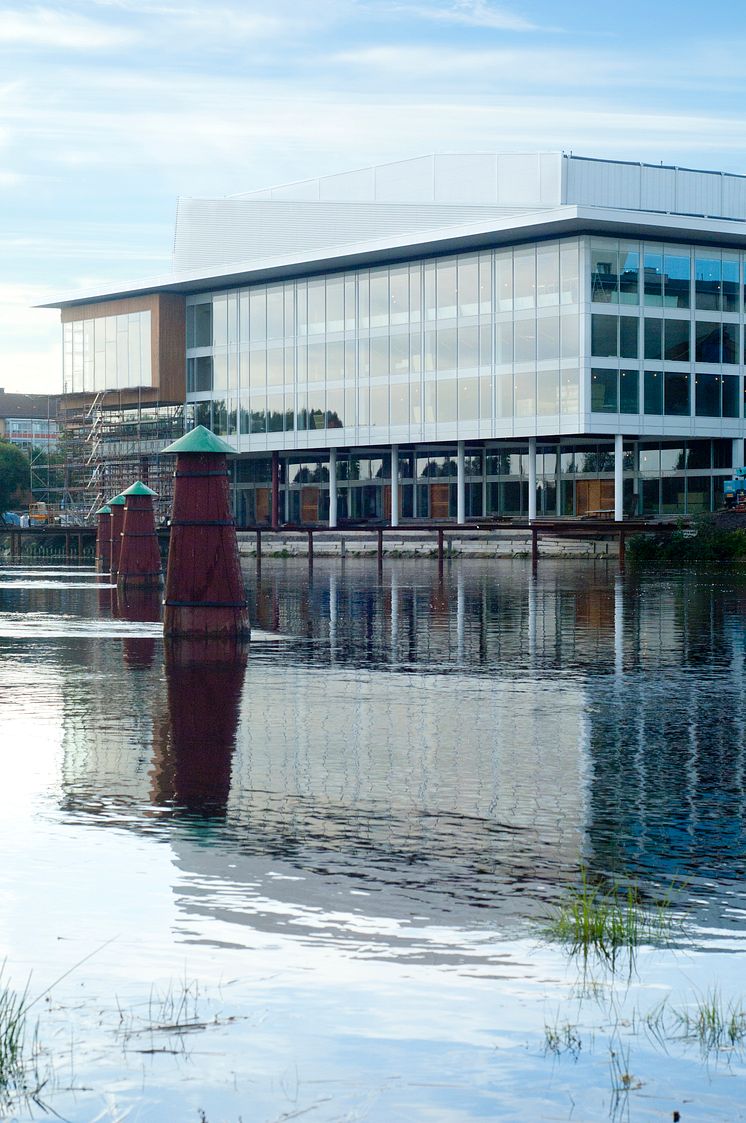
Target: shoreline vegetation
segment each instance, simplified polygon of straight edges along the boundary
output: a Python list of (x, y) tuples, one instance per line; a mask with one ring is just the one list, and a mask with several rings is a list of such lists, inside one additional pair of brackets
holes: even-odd
[(680, 524), (676, 531), (663, 535), (648, 533), (633, 535), (627, 541), (627, 558), (636, 562), (655, 561), (687, 562), (692, 561), (736, 561), (746, 557), (746, 527), (727, 525), (727, 518), (723, 515), (703, 515), (695, 518), (691, 525)]

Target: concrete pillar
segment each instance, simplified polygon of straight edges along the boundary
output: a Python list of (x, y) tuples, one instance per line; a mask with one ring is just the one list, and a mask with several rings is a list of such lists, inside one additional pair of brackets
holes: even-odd
[(537, 487), (536, 458), (536, 437), (529, 437), (529, 444), (528, 469), (528, 516), (529, 520), (535, 520), (537, 513), (536, 495)]
[(393, 528), (399, 525), (399, 458), (399, 446), (395, 444), (391, 446), (391, 496), (390, 523)]
[(465, 465), (464, 442), (460, 440), (457, 444), (457, 523), (462, 526), (465, 521)]
[(338, 523), (337, 494), (337, 448), (330, 448), (329, 465), (329, 528), (336, 528)]
[(616, 433), (615, 438), (614, 469), (614, 517), (615, 521), (622, 521), (624, 513), (623, 502), (623, 436)]

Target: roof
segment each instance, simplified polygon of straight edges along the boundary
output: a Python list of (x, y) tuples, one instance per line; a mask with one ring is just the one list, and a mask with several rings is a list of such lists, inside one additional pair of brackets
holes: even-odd
[(472, 251), (488, 247), (588, 233), (611, 236), (720, 244), (746, 248), (746, 176), (642, 163), (589, 159), (558, 153), (429, 156), (221, 199), (180, 199), (177, 214), (173, 272), (158, 277), (65, 296), (44, 307), (62, 307), (157, 292), (192, 294), (327, 272), (395, 263), (416, 257)]
[(142, 482), (143, 481), (138, 480), (121, 493), (124, 496), (132, 495), (133, 496), (156, 496), (157, 493)]
[(7, 393), (0, 387), (0, 418), (39, 419), (56, 419), (59, 395)]

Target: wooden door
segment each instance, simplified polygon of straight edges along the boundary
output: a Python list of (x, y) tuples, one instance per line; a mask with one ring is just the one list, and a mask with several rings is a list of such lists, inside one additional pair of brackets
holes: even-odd
[(267, 488), (257, 488), (255, 492), (256, 516), (256, 524), (269, 523), (271, 516), (271, 489)]
[(434, 483), (430, 485), (430, 515), (431, 519), (436, 520), (447, 519), (449, 516), (449, 491), (450, 485), (447, 483)]
[(318, 522), (319, 488), (315, 487), (303, 487), (301, 490), (301, 522), (304, 524), (312, 524)]

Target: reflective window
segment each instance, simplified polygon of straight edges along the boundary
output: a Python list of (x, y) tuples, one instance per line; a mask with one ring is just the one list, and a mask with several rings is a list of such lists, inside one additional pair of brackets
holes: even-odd
[(709, 374), (697, 374), (695, 378), (695, 412), (697, 416), (717, 417), (721, 415), (721, 381), (719, 375)]
[(728, 375), (722, 376), (722, 417), (735, 418), (739, 417), (739, 386), (740, 380), (738, 376)]
[(667, 252), (664, 256), (664, 303), (667, 307), (690, 308), (690, 285), (691, 263), (688, 255)]
[(646, 414), (663, 415), (663, 374), (659, 371), (644, 371), (644, 395), (643, 412)]
[(593, 355), (603, 357), (616, 357), (618, 353), (618, 339), (619, 317), (593, 314), (591, 320), (591, 350)]
[(619, 370), (619, 409), (621, 413), (637, 414), (639, 410), (639, 372), (635, 370)]
[(460, 258), (458, 262), (458, 313), (462, 316), (478, 316), (480, 305), (479, 278), (479, 259), (476, 257)]
[(664, 379), (664, 411), (665, 415), (685, 416), (690, 414), (689, 375), (685, 373), (665, 372)]
[(622, 247), (619, 252), (618, 258), (619, 264), (619, 303), (624, 304), (639, 304), (639, 278), (640, 256), (636, 248), (632, 249), (626, 249)]
[(605, 370), (593, 369), (591, 373), (591, 408), (593, 412), (611, 412), (616, 413), (618, 409), (618, 372), (614, 370)]
[(644, 321), (644, 359), (658, 360), (662, 359), (662, 320), (646, 317)]
[(536, 293), (536, 258), (535, 251), (533, 247), (525, 249), (516, 249), (513, 254), (514, 274), (514, 306), (515, 310), (534, 308)]
[(669, 361), (690, 362), (690, 320), (664, 320), (664, 358)]
[(695, 280), (696, 308), (703, 310), (721, 310), (720, 294), (721, 290), (721, 258), (698, 256), (695, 260)]
[(558, 305), (560, 301), (559, 245), (555, 244), (539, 244), (536, 251), (536, 286), (537, 306), (542, 307)]
[(617, 303), (619, 298), (619, 256), (616, 247), (602, 244), (591, 244), (591, 278), (592, 300), (596, 302), (609, 303)]

